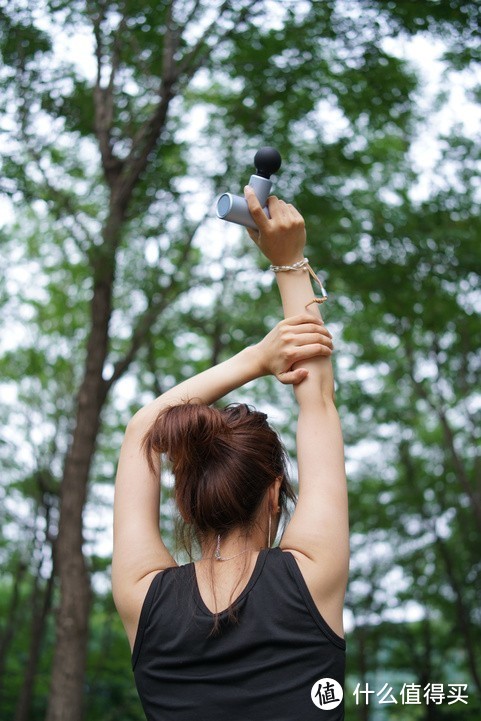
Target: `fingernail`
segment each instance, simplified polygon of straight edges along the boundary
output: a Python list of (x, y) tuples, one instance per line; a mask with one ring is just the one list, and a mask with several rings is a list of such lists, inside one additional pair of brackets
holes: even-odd
[(248, 185), (247, 184), (244, 188), (244, 193), (247, 194), (252, 192), (252, 190), (250, 186)]

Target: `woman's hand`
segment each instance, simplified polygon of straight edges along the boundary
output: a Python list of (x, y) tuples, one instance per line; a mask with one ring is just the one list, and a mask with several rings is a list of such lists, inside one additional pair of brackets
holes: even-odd
[(321, 319), (309, 313), (304, 314), (282, 320), (254, 347), (260, 356), (261, 371), (260, 375), (273, 374), (283, 383), (297, 385), (308, 376), (308, 370), (302, 367), (292, 370), (293, 364), (318, 356), (330, 356), (333, 350), (332, 336), (323, 323)]
[(274, 196), (269, 197), (267, 203), (270, 219), (266, 217), (254, 192), (250, 186), (246, 186), (244, 190), (249, 210), (259, 230), (247, 230), (250, 236), (273, 265), (291, 265), (304, 257), (304, 248), (306, 241), (306, 236), (304, 220), (302, 216), (292, 205), (288, 204)]

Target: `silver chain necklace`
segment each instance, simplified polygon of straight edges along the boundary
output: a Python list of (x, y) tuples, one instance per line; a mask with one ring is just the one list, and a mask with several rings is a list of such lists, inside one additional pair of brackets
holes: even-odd
[(220, 534), (218, 534), (216, 548), (213, 558), (217, 561), (226, 561), (231, 560), (249, 552), (254, 552), (258, 549), (246, 549), (232, 556), (228, 557), (222, 557), (220, 550)]

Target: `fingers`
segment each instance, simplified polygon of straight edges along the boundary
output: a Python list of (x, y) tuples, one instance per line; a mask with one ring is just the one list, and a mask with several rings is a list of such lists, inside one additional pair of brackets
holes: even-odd
[(286, 346), (294, 347), (316, 343), (321, 343), (332, 348), (333, 344), (332, 334), (325, 327), (312, 325), (313, 326), (304, 325), (301, 330), (293, 328), (287, 328), (281, 331), (279, 339)]
[(245, 198), (251, 215), (260, 232), (267, 230), (270, 221), (265, 214), (257, 198), (253, 189), (247, 185), (244, 189)]
[(268, 197), (267, 204), (269, 211), (270, 216), (274, 219), (281, 215), (284, 216), (285, 214), (283, 208), (286, 204), (282, 201), (277, 198), (278, 197), (273, 195)]
[(294, 336), (293, 335), (291, 343), (298, 347), (315, 344), (321, 344), (326, 346), (332, 349), (334, 347), (332, 337), (326, 333), (318, 332), (309, 332)]
[(294, 363), (318, 356), (327, 356), (331, 355), (334, 349), (332, 335), (322, 323), (316, 323), (309, 319), (309, 322), (305, 322), (297, 325), (286, 325), (279, 329), (279, 347), (281, 354), (285, 361), (291, 367)]
[(301, 326), (306, 323), (315, 324), (320, 326), (324, 326), (324, 323), (320, 316), (309, 312), (305, 312), (298, 315), (289, 317), (279, 322), (279, 326), (292, 326), (294, 327)]
[(287, 204), (287, 207), (290, 217), (297, 221), (304, 221), (303, 217), (299, 211), (291, 204)]
[(300, 213), (291, 205), (273, 195), (267, 199), (267, 205), (269, 212), (272, 221), (276, 222), (280, 229), (284, 229), (301, 224), (304, 226), (304, 220)]
[(289, 354), (289, 362), (293, 364), (300, 361), (304, 361), (319, 356), (330, 356), (333, 352), (333, 346), (331, 345), (315, 341), (315, 342), (302, 346), (298, 347)]
[(329, 330), (323, 325), (304, 323), (305, 324), (294, 326), (286, 326), (283, 330), (286, 340), (294, 339), (295, 338), (297, 342), (302, 342), (302, 339), (310, 335), (316, 334), (316, 338), (319, 334), (329, 339), (333, 337)]
[[(298, 220), (300, 218), (302, 221), (302, 216), (296, 211), (292, 205), (289, 205), (275, 196), (270, 196), (267, 200), (267, 205), (269, 210), (269, 214), (272, 219), (284, 219), (286, 222), (292, 219)], [(261, 206), (253, 189), (248, 185), (244, 187), (244, 193), (249, 210), (260, 231), (268, 230), (270, 223)]]
[(280, 326), (283, 331), (301, 334), (308, 332), (320, 332), (332, 338), (332, 335), (325, 326), (323, 321), (319, 316), (309, 313), (306, 313), (288, 318), (280, 322)]

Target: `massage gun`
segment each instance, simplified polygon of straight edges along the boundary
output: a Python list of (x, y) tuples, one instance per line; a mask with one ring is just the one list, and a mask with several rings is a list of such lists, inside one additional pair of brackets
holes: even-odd
[[(269, 147), (264, 147), (258, 150), (254, 158), (254, 165), (257, 173), (250, 176), (249, 185), (254, 191), (265, 214), (269, 217), (268, 209), (265, 205), (272, 187), (270, 176), (278, 171), (281, 166), (281, 156), (275, 148)], [(249, 211), (245, 198), (228, 193), (223, 193), (217, 201), (217, 217), (253, 229), (258, 229)]]

